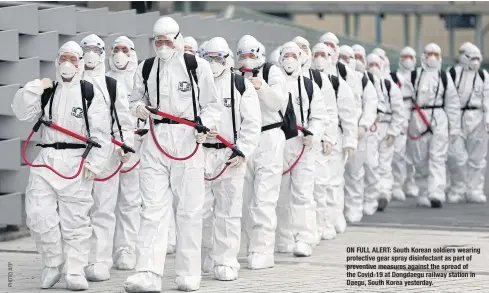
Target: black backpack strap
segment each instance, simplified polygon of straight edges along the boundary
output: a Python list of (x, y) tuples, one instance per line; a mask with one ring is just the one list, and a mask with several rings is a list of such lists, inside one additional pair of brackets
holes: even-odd
[(478, 72), (479, 75), (483, 82), (485, 82), (485, 76), (484, 71), (483, 69), (479, 69)]
[(52, 88), (48, 88), (44, 90), (41, 96), (41, 105), (42, 113), (41, 117), (43, 117), (45, 113), (44, 110), (44, 109), (48, 103), (50, 104), (49, 109), (49, 120), (52, 120), (52, 106), (56, 89), (58, 85), (58, 83), (57, 82), (53, 82), (53, 86)]
[(122, 129), (115, 104), (117, 93), (117, 81), (113, 78), (107, 76), (105, 77), (107, 89), (110, 97), (110, 105), (111, 127), (111, 136), (114, 137), (113, 128), (114, 122), (116, 123), (119, 131), (119, 135), (120, 135), (122, 141), (124, 141)]
[(239, 75), (232, 74), (234, 75), (235, 82), (234, 84), (236, 88), (240, 93), (241, 95), (242, 96), (246, 90), (245, 82), (245, 78), (243, 76)]
[(456, 82), (456, 71), (454, 67), (452, 67), (449, 69), (449, 73), (454, 83)]
[(372, 83), (373, 84), (375, 84), (374, 79), (374, 77), (372, 73), (368, 72), (367, 71), (367, 75), (369, 79)]
[(304, 127), (304, 122), (305, 122), (304, 118), (303, 109), (302, 96), (301, 79), (302, 76), (300, 74), (297, 80), (298, 82), (298, 86), (299, 102), (301, 118), (301, 126)]
[(82, 105), (84, 114), (84, 118), (86, 126), (88, 137), (90, 137), (90, 128), (88, 120), (88, 112), (87, 110), (90, 106), (94, 97), (94, 92), (93, 85), (89, 82), (82, 80), (81, 79), (80, 83), (82, 98)]
[(399, 84), (399, 79), (397, 75), (397, 72), (391, 72), (390, 75), (395, 84)]
[(329, 78), (335, 92), (336, 100), (338, 97), (339, 84), (339, 80), (336, 76), (332, 75), (328, 75)]
[(340, 76), (341, 76), (342, 79), (346, 81), (347, 75), (347, 71), (345, 65), (342, 63), (338, 62), (337, 64), (337, 68)]
[[(149, 95), (148, 92), (147, 80), (149, 79), (149, 76), (153, 65), (155, 60), (155, 57), (153, 57), (145, 60), (143, 65), (142, 72), (143, 82), (145, 87), (145, 91), (144, 94), (147, 95)], [(148, 100), (149, 100), (149, 96), (148, 96)], [(158, 81), (156, 82), (159, 82), (159, 78)]]
[(267, 61), (264, 65), (263, 70), (263, 78), (268, 85), (268, 80), (270, 68), (271, 68), (273, 64), (272, 64), (268, 62)]
[(442, 81), (443, 87), (444, 87), (443, 92), (442, 101), (443, 101), (442, 105), (444, 108), (445, 102), (445, 97), (447, 86), (447, 73), (445, 71), (441, 71), (440, 73), (440, 77)]
[[(238, 135), (236, 126), (235, 107), (235, 85), (239, 92), (238, 83), (238, 79), (241, 78), (243, 86), (244, 86), (244, 77), (236, 75), (233, 73), (231, 73), (231, 110), (232, 118), (233, 134), (234, 144), (236, 144)], [(241, 95), (243, 95), (244, 89), (242, 93), (240, 90)]]
[(368, 77), (364, 74), (362, 78), (362, 88), (365, 89), (365, 88), (368, 83)]
[(313, 97), (314, 91), (313, 85), (313, 81), (310, 79), (306, 77), (304, 77), (304, 84), (309, 100), (309, 105), (307, 118), (309, 121), (309, 119), (311, 112), (311, 105)]
[(413, 87), (416, 91), (417, 93), (417, 88), (415, 82), (416, 82), (417, 74), (417, 69), (416, 69), (412, 71), (411, 74), (411, 83), (413, 86)]
[(319, 71), (315, 69), (310, 69), (310, 79), (312, 79), (317, 84), (320, 89), (322, 89), (322, 79), (320, 71)]
[(389, 106), (391, 103), (391, 97), (390, 93), (391, 89), (391, 82), (389, 80), (385, 79), (384, 78), (384, 82), (386, 87), (387, 93), (389, 100)]
[[(196, 100), (193, 79), (195, 80), (195, 83), (198, 83), (197, 74), (196, 75), (196, 70), (198, 66), (197, 61), (195, 55), (194, 55), (186, 53), (184, 55), (184, 59), (190, 81), (192, 95), (192, 99), (194, 118), (194, 122), (196, 123), (200, 123), (197, 110), (197, 105), (199, 98), (198, 96)], [(199, 91), (199, 97), (200, 95), (200, 89)]]

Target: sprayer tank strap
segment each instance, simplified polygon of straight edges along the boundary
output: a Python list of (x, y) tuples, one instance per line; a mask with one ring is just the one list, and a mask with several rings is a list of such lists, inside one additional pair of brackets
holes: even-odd
[(237, 142), (237, 138), (238, 134), (237, 133), (235, 107), (235, 74), (233, 73), (231, 73), (231, 110), (232, 118), (233, 134), (234, 144), (238, 143)]
[(301, 76), (303, 75), (299, 75), (298, 80), (298, 85), (299, 103), (300, 108), (301, 122), (301, 126), (304, 127), (304, 120), (303, 105), (302, 98), (301, 81)]

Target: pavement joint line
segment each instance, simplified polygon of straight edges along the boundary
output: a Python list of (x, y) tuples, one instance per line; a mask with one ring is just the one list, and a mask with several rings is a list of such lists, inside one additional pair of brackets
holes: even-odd
[(405, 229), (428, 230), (432, 229), (437, 230), (453, 231), (460, 232), (489, 232), (489, 227), (481, 227), (459, 226), (452, 226), (432, 225), (410, 224), (381, 223), (376, 223), (362, 222), (360, 223), (353, 223), (348, 225), (351, 227), (366, 227), (373, 228), (378, 227), (394, 229), (398, 229), (400, 228)]

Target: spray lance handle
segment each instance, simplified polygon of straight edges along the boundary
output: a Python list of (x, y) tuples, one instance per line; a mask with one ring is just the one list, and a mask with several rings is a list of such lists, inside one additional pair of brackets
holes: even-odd
[(135, 150), (127, 145), (123, 142), (117, 140), (113, 138), (112, 137), (111, 142), (114, 144), (120, 147), (124, 152), (125, 153), (132, 152), (130, 153), (135, 153)]
[(134, 134), (141, 136), (143, 136), (147, 134), (149, 130), (147, 129), (138, 129), (134, 131)]
[[(232, 151), (232, 153), (228, 160), (229, 160), (237, 156), (239, 156), (245, 158), (245, 157), (244, 153), (240, 150), (239, 149), (238, 147), (234, 145), (231, 149)], [(226, 165), (230, 165), (230, 163), (228, 162), (226, 162)]]
[(308, 136), (313, 135), (313, 133), (307, 129), (301, 126), (297, 126), (297, 129), (301, 131), (304, 135), (304, 136)]
[(211, 131), (210, 130), (208, 127), (204, 126), (200, 117), (198, 115), (195, 120), (195, 124), (194, 127), (197, 131), (198, 133), (202, 133), (206, 134)]
[(87, 138), (86, 142), (87, 146), (87, 147), (82, 155), (82, 158), (85, 159), (86, 159), (89, 153), (92, 149), (94, 147), (101, 148), (101, 145), (93, 140), (92, 138)]

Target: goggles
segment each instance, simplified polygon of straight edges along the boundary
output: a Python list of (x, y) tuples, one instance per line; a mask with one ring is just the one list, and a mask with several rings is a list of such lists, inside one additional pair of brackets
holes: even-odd
[(104, 49), (96, 46), (83, 46), (82, 49), (84, 54), (91, 52), (93, 52), (99, 55), (102, 55)]
[(228, 54), (221, 52), (205, 52), (203, 57), (206, 61), (210, 62), (213, 61), (217, 63), (219, 63), (223, 65), (226, 63), (226, 58), (230, 55), (227, 53)]

